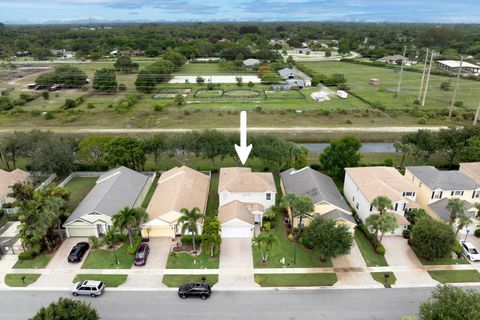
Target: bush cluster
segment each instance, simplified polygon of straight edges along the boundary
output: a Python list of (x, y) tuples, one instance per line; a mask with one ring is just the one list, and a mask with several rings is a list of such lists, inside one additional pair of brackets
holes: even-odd
[(368, 240), (375, 250), (376, 253), (383, 256), (385, 253), (385, 249), (383, 245), (379, 242), (376, 236), (371, 233), (368, 229), (365, 224), (358, 224), (356, 228), (365, 235)]

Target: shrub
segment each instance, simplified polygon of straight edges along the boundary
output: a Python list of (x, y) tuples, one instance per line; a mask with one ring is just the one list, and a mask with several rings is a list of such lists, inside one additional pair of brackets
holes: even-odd
[(480, 238), (480, 228), (478, 229), (476, 229), (474, 233), (475, 236), (479, 238)]
[(375, 251), (378, 254), (384, 256), (385, 254), (385, 249), (383, 245), (382, 244), (378, 244), (380, 245), (376, 246)]
[(157, 104), (153, 106), (155, 107), (153, 108), (155, 112), (159, 112), (163, 111), (163, 106), (159, 105), (161, 104)]
[(45, 120), (48, 120), (53, 119), (53, 113), (49, 111), (48, 112), (44, 112), (42, 115)]
[(262, 226), (264, 231), (270, 231), (271, 229), (271, 223), (267, 221), (265, 222), (264, 222)]
[(249, 81), (247, 85), (249, 86), (247, 87), (254, 87), (254, 83), (251, 81)]
[(293, 233), (291, 233), (288, 235), (288, 239), (293, 242), (295, 242), (295, 235), (294, 237)]
[(118, 90), (121, 91), (125, 91), (127, 90), (127, 86), (125, 84), (121, 83), (120, 85), (119, 83)]
[(71, 99), (66, 99), (63, 106), (64, 109), (68, 109), (75, 108), (77, 105), (76, 101)]
[(462, 247), (460, 243), (461, 242), (456, 241), (454, 246), (453, 247), (453, 252), (455, 252), (455, 254), (456, 254), (458, 258), (460, 258), (462, 254)]
[(305, 248), (312, 249), (313, 249), (313, 244), (306, 239), (305, 237), (301, 237), (300, 240), (301, 245), (305, 247)]
[(94, 109), (95, 107), (96, 106), (92, 103), (88, 103), (87, 105), (87, 109)]
[(212, 83), (208, 83), (207, 86), (207, 90), (213, 90), (215, 87), (216, 86)]
[(394, 167), (394, 160), (391, 158), (386, 158), (384, 161), (384, 165), (390, 167)]
[(423, 125), (425, 125), (427, 121), (427, 119), (423, 117), (419, 119), (418, 119), (417, 123)]
[(407, 229), (405, 230), (403, 230), (402, 234), (405, 239), (410, 239), (411, 235), (411, 231)]
[(43, 91), (42, 96), (44, 100), (48, 100), (50, 95), (49, 96), (49, 92), (47, 91)]
[(463, 107), (464, 104), (463, 101), (456, 101), (454, 104), (455, 107)]
[(412, 239), (411, 243), (412, 247), (419, 256), (426, 259), (431, 260), (438, 258), (442, 258), (450, 254), (454, 247), (456, 242), (455, 234), (450, 225), (443, 222), (432, 219), (421, 219), (416, 222), (412, 229)]
[(350, 125), (354, 123), (353, 122), (351, 119), (347, 119), (346, 118), (345, 123)]
[[(187, 245), (191, 245), (192, 243), (192, 236), (190, 235), (183, 235), (182, 234), (181, 239), (182, 244)], [(199, 235), (196, 235), (195, 238), (196, 245), (200, 244), (202, 239), (203, 238)]]
[(28, 252), (20, 252), (22, 253), (18, 254), (18, 259), (23, 261), (24, 260), (29, 260), (33, 259), (33, 254)]

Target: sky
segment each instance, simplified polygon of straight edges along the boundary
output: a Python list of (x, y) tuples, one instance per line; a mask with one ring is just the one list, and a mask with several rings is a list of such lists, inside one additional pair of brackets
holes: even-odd
[(480, 23), (480, 0), (337, 0), (150, 0), (45, 0), (0, 0), (0, 23), (51, 23), (97, 21), (138, 22), (149, 21), (153, 22), (170, 21), (326, 21), (365, 22), (408, 22), (431, 23)]

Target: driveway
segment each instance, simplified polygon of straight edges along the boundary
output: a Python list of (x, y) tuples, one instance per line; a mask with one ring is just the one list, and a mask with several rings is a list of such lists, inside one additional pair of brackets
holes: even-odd
[(149, 244), (150, 250), (146, 265), (137, 267), (138, 266), (132, 266), (132, 268), (139, 269), (165, 269), (172, 242), (172, 239), (169, 237), (160, 237), (156, 238), (150, 238)]
[(253, 260), (252, 255), (251, 239), (247, 238), (223, 238), (222, 240), (220, 252), (220, 260), (219, 281), (216, 287), (226, 287), (230, 288), (243, 287), (258, 287), (259, 285), (255, 283), (254, 278)]
[(350, 253), (346, 255), (337, 257), (333, 259), (333, 267), (336, 268), (362, 268), (367, 267), (362, 255), (356, 243), (356, 241), (353, 241), (353, 244)]
[(394, 271), (394, 273), (397, 279), (396, 285), (430, 285), (438, 283), (432, 279), (426, 271), (420, 270), (422, 265), (408, 244), (405, 238), (397, 236), (385, 236), (382, 241), (382, 243), (386, 250), (385, 257), (389, 265), (393, 267), (405, 267), (411, 269), (407, 271), (400, 270)]
[(77, 263), (69, 263), (67, 259), (69, 254), (71, 250), (77, 243), (82, 242), (88, 242), (88, 238), (67, 238), (60, 246), (46, 268), (53, 269), (80, 269), (84, 261), (88, 255), (90, 250), (85, 253), (83, 257), (81, 262)]

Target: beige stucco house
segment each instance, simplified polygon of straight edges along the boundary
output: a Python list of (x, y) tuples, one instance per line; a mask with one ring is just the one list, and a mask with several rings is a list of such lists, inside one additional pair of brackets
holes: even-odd
[[(148, 214), (148, 221), (142, 227), (142, 237), (168, 237), (175, 238), (175, 236), (181, 233), (181, 226), (178, 221), (182, 214), (181, 211), (183, 208), (190, 210), (197, 207), (203, 215), (206, 210), (210, 185), (210, 175), (194, 170), (186, 166), (176, 167), (163, 173), (158, 180), (158, 184), (150, 202), (146, 210)], [(197, 228), (200, 235), (202, 227), (202, 221), (199, 221)]]

